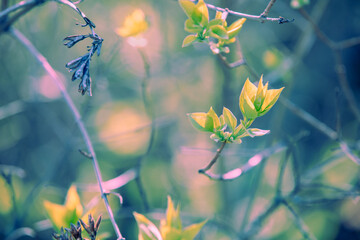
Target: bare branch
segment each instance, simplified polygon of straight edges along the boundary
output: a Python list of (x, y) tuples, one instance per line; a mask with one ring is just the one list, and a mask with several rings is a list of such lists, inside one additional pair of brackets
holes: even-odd
[(328, 137), (333, 140), (337, 140), (338, 138), (338, 134), (332, 129), (325, 124), (320, 121), (310, 114), (302, 109), (298, 107), (292, 102), (284, 97), (280, 97), (279, 100), (284, 106), (296, 115), (298, 116), (320, 131)]
[(270, 10), (276, 1), (277, 0), (270, 0), (267, 6), (263, 12), (260, 16), (265, 17), (267, 17)]
[(50, 76), (61, 92), (64, 98), (64, 99), (70, 110), (82, 135), (86, 145), (89, 152), (92, 157), (93, 166), (100, 190), (103, 199), (111, 221), (114, 229), (119, 240), (120, 239), (124, 239), (121, 234), (119, 229), (115, 221), (112, 210), (110, 206), (106, 195), (103, 188), (103, 182), (102, 177), (99, 166), (93, 146), (88, 133), (81, 118), (81, 116), (75, 105), (61, 81), (58, 76), (56, 72), (51, 66), (46, 59), (32, 44), (21, 32), (16, 29), (12, 28), (9, 31), (13, 37), (21, 43), (36, 59)]
[(207, 175), (206, 173), (216, 162), (220, 155), (226, 144), (226, 141), (225, 141), (223, 142), (222, 143), (222, 144), (219, 149), (217, 149), (216, 155), (214, 157), (211, 161), (205, 168), (201, 169), (200, 169), (197, 171), (201, 174)]
[(289, 211), (293, 216), (298, 229), (299, 229), (301, 234), (303, 235), (304, 239), (312, 240), (316, 240), (316, 238), (310, 231), (308, 227), (303, 221), (299, 215), (297, 213), (289, 204), (287, 201), (283, 200), (282, 203), (287, 207)]
[[(263, 16), (263, 13), (259, 15), (254, 15), (242, 13), (230, 10), (230, 9), (218, 7), (211, 4), (206, 4), (208, 8), (218, 11), (222, 12), (226, 12), (229, 14), (231, 14), (240, 17), (246, 18), (250, 20), (253, 20), (258, 21), (264, 23), (262, 22), (268, 21), (273, 22), (277, 22), (280, 24), (292, 22), (295, 20), (293, 19), (289, 20), (282, 17), (275, 18), (271, 18), (266, 16)], [(268, 8), (268, 12), (272, 6), (272, 4), (269, 8), (269, 5), (265, 10)], [(271, 4), (271, 2), (276, 2), (272, 0), (269, 4)]]
[(0, 107), (0, 120), (4, 119), (11, 116), (23, 111), (25, 109), (25, 105), (22, 101), (18, 100), (12, 102), (7, 104)]
[(339, 83), (349, 104), (351, 110), (360, 123), (360, 111), (357, 105), (357, 102), (355, 97), (349, 86), (346, 71), (341, 55), (341, 50), (345, 48), (354, 46), (355, 45), (360, 44), (360, 37), (352, 38), (348, 40), (337, 42), (332, 41), (319, 27), (313, 20), (311, 16), (301, 7), (299, 10), (303, 17), (308, 21), (309, 21), (314, 30), (315, 33), (319, 39), (331, 49), (334, 55), (335, 63), (335, 71), (338, 77)]
[(16, 4), (13, 5), (7, 8), (1, 12), (0, 13), (0, 19), (4, 17), (5, 17), (12, 12), (19, 10), (19, 9), (31, 6), (35, 6), (37, 2), (40, 2), (37, 0), (30, 0), (26, 1), (21, 1)]

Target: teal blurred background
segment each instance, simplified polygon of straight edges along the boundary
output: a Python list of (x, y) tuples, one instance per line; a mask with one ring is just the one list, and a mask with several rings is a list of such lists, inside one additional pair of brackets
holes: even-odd
[[(36, 7), (13, 25), (24, 34), (47, 59), (60, 76), (81, 114), (95, 147), (104, 180), (112, 179), (135, 167), (138, 159), (146, 150), (150, 133), (150, 120), (143, 106), (141, 95), (141, 83), (145, 73), (140, 53), (114, 32), (122, 25), (126, 16), (139, 7), (144, 11), (151, 26), (144, 35), (149, 43), (143, 49), (149, 60), (151, 72), (149, 92), (153, 101), (156, 118), (156, 135), (150, 154), (145, 158), (140, 174), (151, 210), (146, 212), (137, 186), (134, 180), (115, 190), (123, 196), (123, 205), (113, 196), (109, 197), (120, 230), (127, 239), (137, 239), (137, 230), (132, 211), (143, 213), (157, 223), (164, 216), (168, 194), (180, 205), (184, 225), (209, 219), (197, 239), (236, 239), (236, 234), (266, 209), (273, 199), (281, 159), (285, 158), (285, 151), (276, 154), (250, 172), (232, 182), (215, 182), (196, 172), (210, 161), (219, 145), (213, 142), (206, 133), (194, 131), (185, 113), (208, 111), (211, 105), (219, 115), (223, 106), (230, 108), (237, 117), (242, 117), (237, 103), (241, 89), (247, 77), (253, 82), (259, 81), (244, 66), (233, 69), (228, 68), (203, 44), (182, 48), (182, 41), (187, 34), (183, 27), (186, 16), (176, 1), (166, 0), (100, 1), (86, 0), (77, 6), (96, 24), (96, 31), (104, 40), (100, 57), (94, 56), (90, 68), (93, 84), (93, 97), (77, 93), (78, 81), (71, 82), (71, 74), (64, 68), (67, 62), (86, 53), (86, 40), (69, 49), (64, 46), (62, 40), (69, 35), (87, 33), (88, 29), (76, 26), (83, 21), (71, 8), (52, 2)], [(83, 184), (97, 184), (91, 161), (80, 154), (78, 149), (87, 150), (71, 114), (55, 85), (28, 51), (8, 34), (2, 33), (0, 38), (0, 163), (3, 171), (12, 172), (12, 185), (15, 191), (14, 202), (9, 185), (0, 177), (0, 239), (4, 239), (17, 228), (31, 228), (36, 239), (50, 239), (52, 229), (43, 206), (44, 200), (63, 204), (67, 191), (71, 184), (77, 185), (82, 202), (85, 207), (97, 193), (86, 191)], [(286, 87), (282, 95), (333, 129), (341, 129), (341, 137), (358, 153), (360, 148), (358, 122), (351, 111), (339, 84), (334, 68), (334, 58), (330, 49), (316, 38), (309, 23), (286, 1), (276, 1), (269, 15), (276, 17), (295, 18), (294, 23), (282, 24), (247, 20), (239, 35), (242, 52), (249, 66), (274, 88)], [(311, 168), (332, 158), (333, 163), (308, 181), (357, 192), (359, 187), (359, 167), (340, 152), (338, 144), (288, 110), (280, 102), (266, 115), (254, 122), (253, 127), (272, 130), (270, 134), (260, 138), (245, 139), (241, 145), (227, 146), (222, 157), (212, 171), (220, 173), (239, 167), (255, 154), (280, 142), (287, 143), (306, 130), (307, 135), (295, 143), (294, 154), (300, 163), (297, 167), (304, 180)], [(318, 239), (360, 239), (360, 206), (357, 195), (314, 204), (292, 204), (302, 219)], [(320, 27), (334, 42), (360, 36), (360, 1), (323, 0), (311, 2), (305, 9), (316, 16)], [(281, 207), (269, 217), (254, 239), (302, 239), (293, 217), (285, 208)], [(360, 44), (342, 51), (342, 56), (348, 75), (349, 84), (359, 106), (360, 83), (359, 78), (360, 60)], [(260, 14), (267, 5), (267, 1), (254, 0), (228, 1), (208, 1), (215, 5), (250, 14)], [(114, 234), (103, 204), (99, 199), (95, 215), (104, 214), (100, 232)], [(304, 198), (333, 199), (333, 191), (315, 190), (302, 193)], [(289, 193), (295, 184), (290, 160), (285, 172), (283, 190)], [(228, 59), (239, 59), (238, 49), (234, 43)], [(250, 202), (253, 207), (248, 220), (244, 223), (244, 216)], [(228, 23), (236, 20), (235, 16), (228, 16)], [(216, 13), (210, 9), (211, 17)]]

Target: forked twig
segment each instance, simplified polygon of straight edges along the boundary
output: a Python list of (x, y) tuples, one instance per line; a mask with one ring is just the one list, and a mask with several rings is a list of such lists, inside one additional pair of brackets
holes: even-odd
[(255, 15), (247, 14), (231, 10), (227, 8), (223, 8), (210, 4), (206, 4), (208, 8), (218, 11), (222, 12), (226, 12), (229, 14), (231, 14), (240, 17), (246, 18), (250, 20), (253, 20), (258, 21), (262, 23), (266, 21), (274, 22), (278, 22), (280, 24), (292, 22), (295, 20), (293, 19), (287, 19), (283, 17), (274, 18), (268, 17), (267, 16), (268, 13), (273, 5), (275, 1), (276, 0), (270, 0), (269, 4), (267, 6), (263, 12), (259, 15)]

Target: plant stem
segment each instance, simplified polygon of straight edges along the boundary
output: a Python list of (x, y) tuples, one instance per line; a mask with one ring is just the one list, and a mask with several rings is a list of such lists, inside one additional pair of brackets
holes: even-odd
[(284, 206), (286, 206), (290, 212), (293, 216), (298, 229), (299, 229), (301, 234), (303, 235), (304, 239), (311, 240), (316, 240), (316, 237), (312, 234), (308, 228), (308, 227), (303, 221), (299, 215), (297, 213), (289, 204), (287, 201), (283, 200), (282, 202)]
[(114, 218), (112, 210), (110, 206), (105, 192), (102, 185), (102, 177), (99, 166), (93, 146), (88, 133), (81, 118), (81, 116), (75, 105), (61, 81), (58, 76), (56, 72), (51, 66), (46, 59), (32, 44), (21, 32), (16, 29), (12, 28), (9, 31), (13, 37), (19, 41), (38, 61), (44, 69), (50, 76), (61, 92), (65, 101), (69, 108), (79, 129), (81, 133), (88, 150), (92, 157), (92, 162), (96, 177), (98, 182), (101, 195), (103, 199), (112, 224), (117, 236), (117, 239), (124, 239), (122, 236)]
[(289, 158), (291, 154), (291, 148), (288, 148), (286, 152), (286, 154), (280, 161), (280, 168), (278, 176), (275, 190), (276, 192), (276, 198), (278, 198), (282, 197), (282, 188), (283, 180), (287, 163), (288, 163)]
[(136, 182), (138, 186), (140, 194), (144, 204), (145, 210), (148, 211), (149, 209), (149, 204), (146, 195), (145, 190), (141, 181), (141, 176), (140, 172), (142, 164), (144, 160), (149, 154), (152, 148), (154, 142), (155, 132), (156, 131), (155, 126), (155, 117), (153, 104), (151, 99), (148, 93), (148, 81), (151, 77), (150, 70), (150, 64), (148, 59), (146, 55), (142, 49), (138, 48), (137, 49), (141, 57), (144, 65), (145, 75), (141, 83), (141, 90), (143, 102), (144, 107), (147, 114), (151, 121), (151, 127), (149, 140), (147, 148), (145, 153), (138, 159), (137, 166), (137, 170), (138, 174), (137, 175)]
[(257, 234), (263, 223), (281, 204), (281, 201), (275, 199), (267, 209), (253, 221), (248, 231), (244, 234), (240, 234), (240, 239), (244, 240), (253, 239), (253, 235)]
[(302, 109), (298, 107), (292, 102), (284, 97), (280, 97), (279, 100), (285, 107), (295, 114), (301, 118), (320, 131), (332, 140), (337, 140), (338, 138), (338, 134), (332, 129), (322, 122), (320, 121), (310, 114)]
[[(35, 0), (31, 0), (27, 1), (21, 1), (18, 3), (11, 6), (5, 9), (3, 7), (0, 13), (0, 19), (7, 16), (8, 14), (12, 12), (20, 9), (26, 7), (35, 5), (35, 4), (40, 1)], [(3, 6), (4, 6), (4, 1), (2, 5)]]
[(31, 9), (40, 4), (40, 3), (34, 1), (28, 4), (18, 12), (10, 17), (12, 18), (7, 18), (5, 22), (4, 23), (0, 25), (0, 35), (4, 32), (8, 30), (14, 22), (15, 22), (21, 17), (31, 10)]
[[(293, 20), (286, 19), (282, 17), (276, 18), (272, 18), (265, 16), (263, 16), (263, 13), (259, 15), (254, 15), (242, 13), (230, 10), (231, 9), (218, 7), (217, 6), (210, 4), (206, 3), (207, 7), (214, 10), (223, 12), (227, 12), (228, 14), (237, 15), (235, 16), (246, 18), (252, 20), (263, 22), (267, 21), (276, 22), (280, 23), (280, 24), (295, 21), (292, 19)], [(274, 0), (270, 0), (269, 4), (265, 10), (268, 9), (268, 11), (269, 11), (275, 1)]]
[(222, 143), (222, 144), (219, 149), (217, 149), (216, 155), (214, 157), (211, 161), (205, 168), (201, 169), (198, 170), (199, 173), (203, 174), (211, 168), (216, 162), (225, 146), (227, 142), (225, 141), (223, 142)]
[(351, 110), (360, 123), (360, 111), (357, 105), (356, 99), (349, 85), (347, 77), (346, 70), (345, 66), (344, 66), (341, 54), (341, 50), (345, 48), (351, 47), (355, 45), (360, 44), (360, 37), (354, 38), (340, 42), (335, 42), (328, 37), (319, 27), (313, 20), (311, 16), (302, 8), (300, 8), (299, 11), (306, 20), (309, 21), (315, 33), (320, 40), (330, 48), (333, 53), (335, 61), (335, 71), (338, 77), (339, 83)]
[(267, 17), (270, 10), (276, 1), (277, 0), (270, 0), (267, 6), (263, 12), (260, 16), (265, 17)]

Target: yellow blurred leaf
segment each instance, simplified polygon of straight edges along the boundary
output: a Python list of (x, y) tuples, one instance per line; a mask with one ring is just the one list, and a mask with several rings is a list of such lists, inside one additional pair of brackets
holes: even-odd
[(69, 189), (67, 193), (66, 201), (65, 206), (68, 209), (72, 210), (76, 209), (76, 213), (79, 217), (82, 214), (83, 210), (83, 208), (81, 204), (79, 195), (78, 194), (75, 186), (73, 184)]
[(137, 224), (139, 228), (139, 240), (161, 240), (163, 239), (160, 232), (154, 223), (153, 223), (143, 215), (135, 212), (133, 212), (133, 214), (137, 222)]
[(181, 229), (181, 225), (180, 212), (179, 206), (175, 209), (174, 205), (170, 196), (168, 196), (168, 199), (167, 214), (166, 213), (167, 218), (166, 225), (177, 229)]
[(83, 212), (83, 208), (81, 204), (80, 198), (74, 185), (69, 188), (66, 199), (65, 204), (63, 205), (58, 204), (45, 200), (43, 204), (47, 213), (49, 218), (56, 230), (60, 230), (62, 226), (63, 227), (68, 227), (71, 223), (75, 224), (81, 216)]
[(199, 233), (201, 229), (205, 224), (208, 221), (206, 220), (200, 223), (194, 224), (193, 224), (185, 228), (183, 231), (181, 240), (193, 240), (198, 233)]

